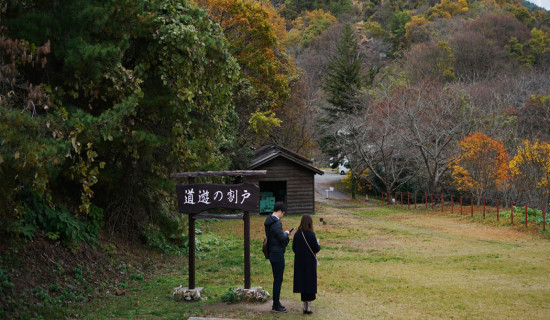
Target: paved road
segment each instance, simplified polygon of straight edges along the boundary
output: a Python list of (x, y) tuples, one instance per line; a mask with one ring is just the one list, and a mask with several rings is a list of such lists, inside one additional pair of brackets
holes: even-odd
[[(328, 170), (324, 170), (324, 175), (315, 175), (315, 201), (326, 201), (327, 192), (326, 191), (329, 187), (333, 186), (345, 176), (340, 175), (334, 171)], [(345, 199), (350, 199), (352, 198), (348, 195), (340, 192), (335, 189), (334, 191), (329, 191), (329, 200), (333, 199), (332, 200), (336, 199), (340, 200)]]

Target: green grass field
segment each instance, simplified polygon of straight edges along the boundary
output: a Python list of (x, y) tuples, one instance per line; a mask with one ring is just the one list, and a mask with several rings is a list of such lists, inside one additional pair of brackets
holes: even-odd
[[(318, 297), (313, 306), (314, 314), (306, 317), (317, 319), (550, 319), (550, 243), (547, 233), (531, 232), (520, 227), (498, 226), (473, 222), (469, 217), (428, 213), (393, 207), (366, 206), (359, 203), (351, 203), (350, 208), (336, 208), (318, 203), (314, 218), (315, 230), (322, 247), (319, 257), (321, 265), (318, 270)], [(222, 220), (202, 223), (203, 232), (199, 240), (211, 247), (211, 251), (197, 253), (196, 285), (205, 288), (206, 300), (198, 302), (176, 302), (171, 299), (173, 288), (180, 285), (187, 286), (187, 257), (174, 258), (173, 263), (160, 265), (155, 273), (144, 280), (130, 283), (124, 296), (108, 296), (90, 303), (70, 306), (67, 317), (82, 319), (186, 319), (191, 316), (243, 319), (303, 319), (299, 294), (292, 294), (293, 255), (289, 247), (282, 293), (283, 302), (290, 311), (285, 314), (270, 313), (271, 302), (225, 304), (220, 297), (230, 289), (243, 285), (243, 221)], [(264, 216), (254, 216), (251, 221), (252, 235), (252, 286), (262, 286), (271, 293), (271, 271), (269, 263), (261, 253)], [(288, 215), (283, 218), (285, 229), (298, 226), (301, 217)], [(324, 226), (320, 221), (321, 216), (327, 222)]]

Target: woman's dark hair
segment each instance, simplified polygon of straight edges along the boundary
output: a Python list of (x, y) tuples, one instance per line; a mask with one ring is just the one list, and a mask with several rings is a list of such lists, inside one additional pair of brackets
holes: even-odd
[(312, 217), (308, 214), (304, 214), (302, 217), (298, 230), (303, 231), (301, 232), (313, 231), (313, 224)]

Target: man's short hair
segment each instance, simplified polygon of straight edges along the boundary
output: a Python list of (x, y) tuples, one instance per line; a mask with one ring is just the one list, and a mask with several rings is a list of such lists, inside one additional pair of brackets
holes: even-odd
[(284, 202), (277, 202), (274, 204), (274, 208), (273, 210), (274, 212), (281, 211), (286, 213), (286, 207)]

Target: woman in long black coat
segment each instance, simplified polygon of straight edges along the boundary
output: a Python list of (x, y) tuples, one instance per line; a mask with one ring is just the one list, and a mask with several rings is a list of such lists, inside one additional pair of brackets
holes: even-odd
[(312, 314), (311, 301), (316, 300), (317, 286), (317, 260), (315, 254), (319, 252), (321, 248), (313, 230), (313, 222), (310, 215), (306, 214), (302, 217), (300, 225), (293, 239), (292, 249), (295, 254), (294, 263), (293, 293), (301, 293), (301, 299), (304, 303), (304, 314)]

